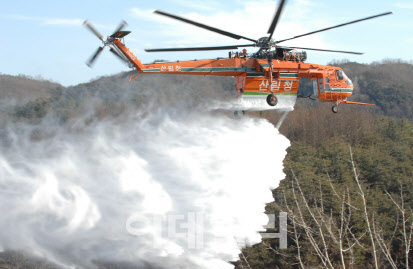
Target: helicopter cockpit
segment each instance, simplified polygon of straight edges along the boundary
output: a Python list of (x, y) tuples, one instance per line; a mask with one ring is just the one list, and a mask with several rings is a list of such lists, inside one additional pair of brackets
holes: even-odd
[(353, 86), (353, 83), (344, 72), (343, 70), (336, 70), (336, 76), (338, 81), (342, 81), (344, 80), (348, 86)]

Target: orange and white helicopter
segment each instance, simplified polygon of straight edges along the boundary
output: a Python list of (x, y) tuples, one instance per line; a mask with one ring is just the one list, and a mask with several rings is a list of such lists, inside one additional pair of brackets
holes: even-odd
[[(306, 63), (307, 55), (305, 51), (299, 52), (295, 49), (354, 54), (364, 54), (357, 52), (343, 51), (296, 47), (286, 47), (277, 45), (283, 42), (359, 22), (391, 14), (393, 12), (388, 12), (360, 19), (280, 40), (273, 40), (272, 38), (284, 7), (287, 0), (281, 0), (272, 22), (268, 30), (269, 36), (262, 37), (257, 40), (232, 33), (171, 14), (157, 10), (154, 13), (187, 23), (213, 32), (239, 40), (244, 39), (253, 43), (229, 46), (145, 49), (146, 52), (206, 51), (211, 50), (235, 50), (239, 48), (244, 48), (241, 52), (229, 53), (229, 58), (170, 62), (156, 62), (148, 64), (144, 64), (123, 44), (122, 39), (131, 32), (122, 30), (127, 25), (124, 21), (113, 34), (105, 39), (89, 22), (85, 20), (84, 25), (104, 43), (89, 60), (86, 64), (90, 67), (104, 48), (108, 46), (111, 52), (127, 63), (138, 73), (133, 76), (131, 72), (130, 82), (141, 74), (165, 74), (223, 76), (231, 76), (235, 78), (236, 84), (235, 88), (237, 97), (259, 99), (275, 108), (283, 98), (294, 98), (294, 104), (297, 97), (300, 78), (307, 78), (313, 80), (313, 95), (323, 102), (333, 102), (332, 112), (337, 113), (339, 103), (348, 104), (371, 105), (371, 104), (347, 101), (348, 97), (353, 94), (353, 84), (340, 67)], [(244, 47), (255, 47), (259, 50), (249, 54)]]

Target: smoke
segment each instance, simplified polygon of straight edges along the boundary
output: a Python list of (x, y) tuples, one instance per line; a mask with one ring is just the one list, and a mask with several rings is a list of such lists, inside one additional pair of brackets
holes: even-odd
[[(96, 110), (83, 111), (80, 116), (63, 125), (47, 117), (39, 124), (9, 123), (2, 136), (3, 149), (0, 154), (0, 248), (24, 250), (67, 267), (87, 267), (106, 262), (128, 262), (139, 268), (234, 268), (227, 262), (237, 260), (241, 247), (261, 241), (259, 233), (268, 220), (264, 212), (265, 203), (273, 201), (271, 190), (275, 188), (284, 177), (282, 164), (289, 142), (273, 125), (263, 119), (249, 117), (235, 118), (227, 113), (208, 110), (208, 98), (195, 102), (193, 96), (199, 93), (190, 86), (181, 87), (178, 92), (164, 88), (162, 93), (137, 83), (137, 86), (124, 87), (125, 95), (116, 98), (116, 103), (125, 103), (128, 107), (114, 117), (108, 117), (98, 120), (92, 117)], [(133, 109), (130, 101), (130, 92), (138, 92), (142, 95), (151, 97)], [(86, 100), (90, 107), (102, 102), (95, 97)], [(166, 96), (169, 102), (157, 102)]]

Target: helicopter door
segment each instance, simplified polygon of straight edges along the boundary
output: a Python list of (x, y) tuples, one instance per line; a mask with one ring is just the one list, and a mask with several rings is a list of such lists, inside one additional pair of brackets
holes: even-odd
[(318, 82), (315, 78), (312, 82), (313, 84), (313, 95), (316, 97), (318, 97)]
[(324, 93), (323, 80), (323, 78), (318, 78), (318, 85), (319, 93), (320, 95)]
[(325, 84), (324, 89), (326, 93), (326, 97), (330, 97), (328, 98), (332, 99), (332, 94), (330, 90), (329, 82), (329, 78), (327, 77), (324, 78)]

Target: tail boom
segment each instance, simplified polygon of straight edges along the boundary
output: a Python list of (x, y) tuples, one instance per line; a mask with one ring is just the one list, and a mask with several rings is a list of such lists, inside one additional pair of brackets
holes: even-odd
[(122, 53), (133, 65), (141, 74), (145, 68), (145, 66), (120, 40), (115, 38), (113, 41), (114, 44)]

